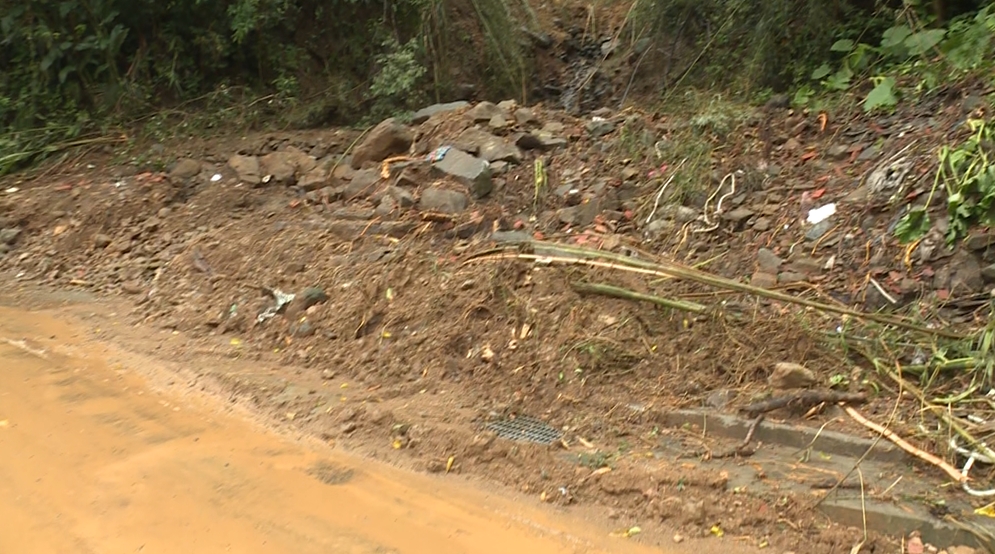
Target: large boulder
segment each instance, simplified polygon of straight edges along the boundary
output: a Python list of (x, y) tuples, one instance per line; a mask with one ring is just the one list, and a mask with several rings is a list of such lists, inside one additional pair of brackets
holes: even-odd
[(414, 139), (413, 134), (410, 129), (393, 118), (389, 118), (377, 125), (359, 145), (353, 153), (351, 165), (354, 169), (360, 169), (366, 161), (380, 162), (391, 156), (402, 154), (408, 151)]

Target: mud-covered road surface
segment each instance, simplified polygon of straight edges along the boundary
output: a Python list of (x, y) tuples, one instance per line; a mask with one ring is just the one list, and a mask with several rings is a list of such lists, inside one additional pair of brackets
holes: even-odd
[(130, 356), (108, 344), (92, 340), (78, 322), (68, 323), (56, 313), (0, 308), (0, 552), (21, 553), (270, 553), (365, 553), (650, 552), (636, 541), (613, 536), (572, 516), (554, 514), (458, 480), (409, 473), (267, 429), (218, 398), (203, 394), (174, 394), (151, 385), (150, 376), (169, 377), (152, 359)]

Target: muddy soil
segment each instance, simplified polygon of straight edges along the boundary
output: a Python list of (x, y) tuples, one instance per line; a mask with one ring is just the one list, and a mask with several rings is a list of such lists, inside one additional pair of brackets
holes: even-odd
[[(76, 301), (68, 306), (43, 311), (0, 307), (0, 460), (0, 549), (4, 552), (200, 552), (493, 553), (515, 551), (561, 553), (601, 552), (620, 553), (662, 552), (635, 539), (613, 538), (607, 522), (580, 511), (544, 510), (534, 498), (492, 490), (455, 475), (426, 476), (358, 458), (321, 442), (280, 432), (206, 386), (197, 386), (198, 374), (185, 363), (214, 364), (210, 356), (193, 356), (180, 365), (136, 353), (159, 341), (171, 342), (168, 334), (100, 331), (122, 324), (108, 304)], [(666, 546), (665, 552), (755, 552), (735, 543), (694, 541)]]
[[(542, 240), (646, 260), (669, 260), (728, 279), (869, 311), (917, 311), (945, 328), (962, 328), (986, 320), (995, 259), (995, 234), (978, 228), (964, 244), (946, 248), (938, 230), (912, 246), (898, 244), (891, 229), (906, 205), (888, 199), (916, 199), (928, 194), (934, 144), (959, 138), (962, 98), (937, 97), (906, 114), (878, 117), (748, 107), (721, 133), (717, 122), (607, 109), (579, 117), (555, 109), (504, 102), (433, 106), (407, 124), (391, 120), (366, 133), (344, 129), (179, 140), (158, 149), (169, 161), (166, 171), (101, 152), (4, 181), (0, 188), (0, 267), (4, 291), (16, 299), (24, 286), (88, 293), (123, 304), (117, 325), (174, 338), (145, 343), (155, 355), (184, 363), (193, 383), (217, 388), (283, 427), (391, 464), (435, 475), (485, 478), (551, 510), (585, 514), (613, 529), (642, 529), (632, 540), (672, 545), (674, 535), (797, 552), (889, 551), (901, 539), (839, 525), (811, 508), (824, 489), (788, 494), (774, 486), (732, 487), (720, 464), (692, 464), (735, 445), (688, 429), (666, 429), (666, 412), (686, 406), (730, 413), (778, 392), (770, 378), (781, 361), (805, 365), (809, 389), (838, 387), (868, 396), (863, 412), (927, 449), (944, 447), (919, 432), (923, 421), (917, 405), (896, 405), (892, 386), (825, 339), (847, 322), (753, 296), (720, 292), (681, 280), (517, 257)], [(577, 291), (584, 284), (605, 283), (705, 303), (716, 310), (692, 314)], [(901, 487), (882, 486), (869, 494), (891, 504), (941, 505), (953, 491), (930, 466), (910, 461), (902, 477), (930, 483), (937, 492), (928, 498), (909, 497)], [(779, 410), (768, 417), (869, 437), (868, 431), (825, 404), (809, 411)], [(692, 140), (711, 148), (698, 188), (666, 189)], [(810, 210), (833, 204), (830, 219), (810, 222)], [(679, 445), (678, 454), (660, 458), (661, 444)], [(713, 313), (733, 313), (737, 323)]]

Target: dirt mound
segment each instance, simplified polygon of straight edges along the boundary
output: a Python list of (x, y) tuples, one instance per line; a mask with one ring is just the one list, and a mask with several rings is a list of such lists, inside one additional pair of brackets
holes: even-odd
[[(923, 178), (931, 164), (928, 142), (947, 138), (959, 106), (954, 100), (920, 108), (926, 116), (830, 121), (826, 116), (773, 108), (736, 117), (683, 121), (602, 109), (586, 118), (510, 102), (435, 105), (415, 115), (413, 126), (388, 121), (364, 135), (341, 131), (262, 136), (183, 147), (183, 156), (164, 174), (95, 164), (6, 186), (0, 202), (4, 243), (0, 266), (22, 279), (134, 297), (134, 321), (196, 335), (222, 355), (279, 362), (288, 369), (282, 375), (227, 377), (231, 388), (308, 430), (431, 470), (477, 471), (557, 503), (604, 503), (617, 516), (673, 521), (687, 532), (707, 534), (714, 520), (728, 533), (751, 535), (757, 544), (825, 551), (855, 544), (858, 533), (820, 525), (801, 503), (766, 493), (729, 500), (723, 471), (645, 462), (660, 436), (660, 410), (701, 406), (728, 411), (770, 395), (768, 378), (778, 362), (804, 363), (823, 387), (842, 371), (839, 361), (785, 305), (744, 295), (723, 295), (723, 307), (751, 316), (749, 327), (616, 298), (579, 294), (575, 284), (604, 282), (634, 290), (666, 291), (666, 297), (716, 298), (715, 291), (693, 283), (597, 268), (492, 259), (464, 265), (467, 254), (544, 239), (650, 260), (662, 257), (763, 288), (778, 287), (871, 310), (934, 298), (951, 318), (977, 318), (971, 300), (987, 293), (990, 259), (987, 234), (949, 251), (935, 234), (910, 248), (899, 245), (891, 233), (901, 206), (886, 199), (929, 191)], [(523, 417), (538, 418), (567, 450), (495, 440), (487, 425)], [(788, 537), (780, 532), (784, 520), (807, 534)], [(891, 408), (883, 397), (868, 409), (883, 412)]]

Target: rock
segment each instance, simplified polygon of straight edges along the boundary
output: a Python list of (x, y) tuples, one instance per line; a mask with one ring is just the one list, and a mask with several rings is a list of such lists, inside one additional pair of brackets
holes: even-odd
[(591, 224), (601, 211), (601, 199), (595, 198), (574, 206), (559, 209), (556, 213), (559, 220), (566, 225), (584, 227)]
[(487, 161), (477, 158), (456, 148), (451, 148), (442, 159), (434, 163), (432, 167), (438, 172), (454, 178), (469, 189), (471, 194), (475, 198), (483, 198), (490, 194), (493, 188), (493, 183), (491, 179), (491, 173)]
[(774, 388), (783, 390), (809, 387), (815, 384), (817, 380), (816, 375), (811, 370), (800, 364), (788, 362), (780, 362), (776, 364), (772, 373), (768, 379), (769, 384)]
[(826, 219), (812, 226), (805, 234), (805, 240), (810, 241), (817, 241), (831, 229), (833, 225), (829, 219)]
[(259, 160), (255, 157), (236, 154), (229, 158), (227, 164), (236, 174), (239, 180), (248, 184), (255, 186), (262, 183), (262, 178)]
[(520, 126), (531, 125), (535, 125), (539, 124), (539, 120), (530, 109), (523, 107), (515, 110), (514, 115), (515, 120)]
[(524, 231), (496, 231), (491, 234), (491, 240), (498, 244), (505, 243), (521, 243), (533, 240), (532, 234)]
[(808, 281), (808, 277), (805, 274), (793, 271), (785, 271), (778, 274), (777, 279), (778, 283), (784, 285), (788, 284), (803, 283)]
[(762, 232), (768, 231), (771, 227), (772, 223), (771, 219), (767, 217), (762, 216), (755, 219), (752, 224), (752, 227), (755, 231)]
[(777, 285), (777, 276), (774, 274), (763, 272), (755, 272), (751, 277), (750, 282), (752, 286), (768, 289), (774, 289)]
[(201, 165), (199, 161), (187, 158), (179, 160), (169, 173), (169, 176), (178, 180), (189, 180), (198, 175), (201, 171)]
[(593, 119), (586, 124), (585, 127), (591, 136), (597, 138), (609, 134), (615, 130), (615, 125), (611, 121), (601, 118)]
[(698, 216), (698, 212), (694, 209), (687, 206), (676, 204), (668, 204), (660, 206), (655, 215), (660, 218), (673, 220), (679, 223), (686, 223), (695, 220)]
[(735, 396), (735, 392), (728, 389), (719, 389), (710, 393), (706, 399), (706, 405), (719, 410), (724, 409)]
[(489, 162), (502, 161), (517, 163), (521, 163), (522, 153), (516, 146), (509, 144), (500, 138), (478, 129), (466, 129), (454, 142), (454, 147), (478, 155)]
[(988, 249), (993, 244), (995, 244), (995, 234), (991, 233), (973, 233), (967, 237), (964, 242), (967, 248), (973, 251), (979, 251)]
[(7, 228), (3, 229), (0, 229), (0, 244), (10, 245), (14, 243), (18, 238), (22, 232), (20, 228)]
[(469, 200), (467, 196), (461, 192), (435, 187), (431, 187), (422, 192), (419, 205), (422, 210), (446, 213), (458, 213), (463, 211), (469, 206)]
[(758, 265), (761, 271), (771, 274), (776, 274), (784, 261), (772, 251), (766, 248), (761, 248), (758, 252), (757, 259)]
[(144, 290), (142, 286), (138, 282), (130, 282), (122, 283), (121, 288), (122, 292), (133, 295), (141, 294)]
[(397, 206), (397, 204), (395, 200), (389, 196), (383, 196), (375, 209), (376, 214), (382, 217), (387, 216), (392, 213)]
[(490, 102), (485, 101), (479, 103), (475, 106), (466, 112), (465, 117), (471, 120), (475, 123), (487, 122), (496, 115), (503, 114), (503, 110), (496, 105)]
[(497, 107), (504, 111), (510, 111), (516, 109), (518, 106), (517, 100), (513, 99), (509, 99), (498, 102)]
[(304, 175), (297, 184), (301, 188), (306, 191), (314, 191), (325, 187), (329, 185), (331, 181), (327, 170), (320, 167), (316, 167)]
[(995, 281), (995, 264), (991, 264), (981, 269), (982, 276), (986, 282), (991, 282)]
[(978, 550), (974, 548), (966, 546), (955, 546), (947, 548), (947, 552), (950, 554), (978, 554)]
[(315, 327), (310, 322), (306, 320), (298, 323), (295, 323), (290, 326), (289, 331), (292, 336), (299, 338), (306, 338), (314, 335), (316, 331)]
[(547, 150), (566, 145), (567, 141), (564, 139), (555, 137), (551, 133), (544, 131), (529, 133), (520, 133), (515, 136), (514, 141), (516, 145), (520, 148), (528, 150), (536, 149)]
[(976, 257), (960, 250), (950, 261), (951, 275), (949, 288), (951, 293), (956, 296), (966, 296), (974, 294), (981, 291), (984, 287), (984, 280), (981, 267)]
[(500, 175), (505, 173), (508, 171), (509, 165), (506, 161), (495, 161), (490, 164), (490, 168), (493, 175)]
[(491, 118), (488, 122), (488, 126), (493, 129), (498, 130), (505, 128), (508, 124), (507, 118), (502, 114), (497, 114)]
[(306, 287), (300, 294), (295, 297), (295, 302), (299, 304), (300, 311), (304, 311), (313, 306), (328, 301), (329, 297), (320, 287)]
[(416, 200), (413, 194), (407, 190), (403, 188), (395, 186), (389, 186), (386, 191), (388, 197), (395, 201), (397, 205), (404, 208), (415, 206)]
[(263, 156), (259, 159), (261, 171), (265, 177), (269, 177), (274, 183), (285, 185), (291, 185), (295, 184), (297, 179), (296, 174), (297, 169), (291, 155), (285, 152), (273, 152)]
[(110, 245), (114, 241), (111, 237), (105, 234), (97, 233), (99, 234), (94, 235), (93, 240), (95, 247), (103, 249)]
[(469, 106), (469, 103), (465, 101), (457, 101), (455, 102), (435, 104), (421, 109), (413, 114), (411, 120), (413, 124), (417, 125), (425, 122), (433, 115), (455, 111)]
[(739, 224), (753, 216), (756, 212), (744, 207), (739, 207), (722, 215), (723, 219)]
[(640, 173), (640, 171), (632, 167), (628, 167), (622, 170), (621, 175), (623, 181), (630, 181), (637, 177)]
[(381, 172), (377, 169), (369, 169), (356, 172), (352, 180), (340, 188), (342, 196), (345, 200), (349, 200), (369, 197), (374, 191), (375, 186), (381, 178)]
[(655, 219), (643, 228), (643, 233), (646, 237), (654, 240), (659, 238), (666, 233), (675, 229), (676, 225), (672, 220), (664, 219)]
[(413, 143), (414, 137), (411, 130), (393, 118), (388, 118), (377, 125), (361, 143), (355, 149), (351, 162), (351, 167), (358, 170), (367, 162), (380, 162), (389, 157), (407, 152)]

